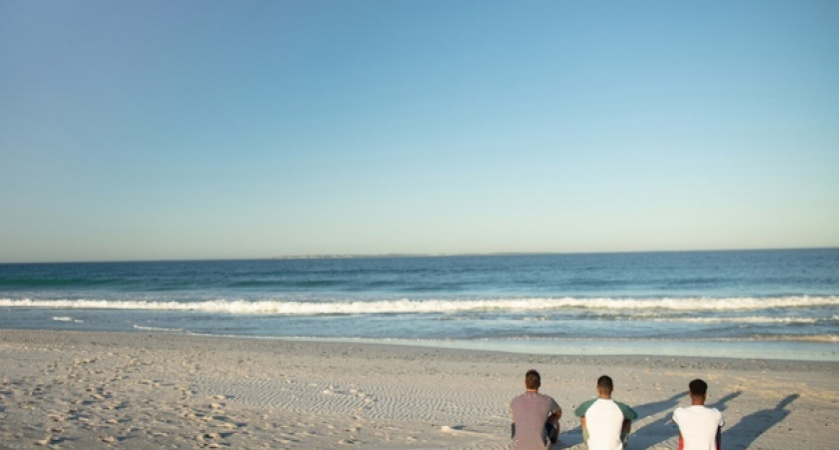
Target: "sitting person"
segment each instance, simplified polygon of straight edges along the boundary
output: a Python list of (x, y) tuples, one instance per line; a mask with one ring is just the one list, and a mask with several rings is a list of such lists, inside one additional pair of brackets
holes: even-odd
[(679, 450), (721, 450), (721, 429), (724, 424), (723, 414), (717, 409), (705, 406), (708, 386), (702, 379), (695, 379), (689, 383), (689, 394), (691, 401), (691, 406), (678, 408), (673, 412), (673, 421), (679, 426)]
[(540, 374), (535, 370), (529, 370), (525, 377), (525, 385), (526, 391), (513, 399), (510, 405), (513, 423), (511, 427), (512, 433), (512, 447), (518, 449), (534, 449), (545, 450), (551, 444), (556, 443), (559, 432), (559, 419), (562, 414), (561, 408), (552, 397), (539, 393), (541, 382)]
[(623, 450), (626, 446), (626, 442), (631, 426), (631, 421), (637, 417), (637, 413), (631, 408), (625, 404), (612, 400), (613, 382), (609, 376), (603, 375), (597, 381), (597, 388), (598, 397), (583, 403), (575, 411), (575, 415), (580, 418), (585, 443), (589, 450)]

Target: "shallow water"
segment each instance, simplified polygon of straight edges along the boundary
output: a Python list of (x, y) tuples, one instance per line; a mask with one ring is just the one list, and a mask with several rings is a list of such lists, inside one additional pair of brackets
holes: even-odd
[(463, 348), (483, 348), (515, 352), (593, 354), (702, 354), (706, 356), (822, 360), (837, 360), (838, 310), (838, 249), (802, 250), (418, 257), (342, 258), (274, 260), (38, 264), (0, 264), (0, 328), (61, 329), (185, 333), (261, 337), (384, 341)]

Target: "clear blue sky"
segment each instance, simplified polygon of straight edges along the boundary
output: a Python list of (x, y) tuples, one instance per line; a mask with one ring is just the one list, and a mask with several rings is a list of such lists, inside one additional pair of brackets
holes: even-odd
[(639, 2), (408, 0), (356, 1), (3, 1), (0, 5), (0, 262), (271, 257), (284, 255), (327, 254), (641, 251), (653, 250), (813, 247), (838, 246), (838, 1), (643, 1)]

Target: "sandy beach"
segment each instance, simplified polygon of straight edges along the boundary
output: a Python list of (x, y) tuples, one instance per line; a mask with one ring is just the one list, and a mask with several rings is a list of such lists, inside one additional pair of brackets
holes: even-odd
[(508, 403), (522, 390), (523, 372), (534, 367), (543, 374), (543, 392), (555, 397), (563, 409), (560, 442), (552, 448), (584, 449), (574, 407), (593, 396), (595, 380), (601, 373), (612, 376), (616, 384), (615, 398), (631, 405), (639, 412), (630, 440), (629, 449), (677, 448), (677, 429), (670, 419), (674, 408), (687, 404), (687, 382), (698, 376), (710, 384), (710, 403), (725, 412), (724, 449), (838, 449), (838, 363), (651, 357), (591, 357), (528, 355), (399, 346), (204, 337), (182, 335), (2, 330), (0, 338), (0, 448), (114, 448), (137, 449), (176, 448), (298, 448), (303, 449), (356, 448), (377, 449), (506, 448), (509, 441)]

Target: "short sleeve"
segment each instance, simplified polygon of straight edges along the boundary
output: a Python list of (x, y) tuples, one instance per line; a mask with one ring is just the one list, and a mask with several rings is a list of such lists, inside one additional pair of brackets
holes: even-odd
[(597, 398), (585, 402), (578, 406), (575, 411), (575, 415), (578, 417), (584, 417), (587, 411), (597, 399)]
[(550, 397), (549, 410), (549, 414), (552, 414), (557, 411), (561, 409), (559, 405), (554, 398)]
[(679, 425), (681, 414), (680, 415), (681, 408), (679, 408), (674, 411), (672, 416), (673, 420), (673, 422)]
[(623, 415), (625, 419), (630, 420), (634, 420), (637, 418), (637, 414), (632, 408), (625, 404), (620, 402), (616, 402), (622, 412)]

